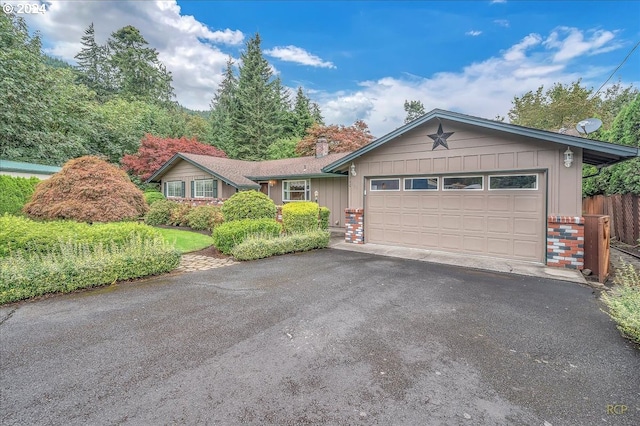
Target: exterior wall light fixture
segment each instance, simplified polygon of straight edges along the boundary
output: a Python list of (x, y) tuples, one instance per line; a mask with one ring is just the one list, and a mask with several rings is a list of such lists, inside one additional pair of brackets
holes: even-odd
[(573, 153), (568, 146), (567, 149), (564, 153), (564, 166), (568, 168), (571, 167), (571, 166), (573, 162)]
[(355, 163), (354, 165), (353, 161), (350, 167), (350, 172), (352, 176), (356, 176), (357, 175)]

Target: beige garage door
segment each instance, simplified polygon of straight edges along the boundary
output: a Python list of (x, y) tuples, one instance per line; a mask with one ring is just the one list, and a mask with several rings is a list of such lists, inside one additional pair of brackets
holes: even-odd
[(542, 262), (544, 258), (545, 214), (545, 182), (543, 173), (529, 173), (517, 174), (498, 173), (470, 176), (418, 176), (406, 178), (384, 177), (367, 179), (366, 185), (365, 230), (365, 242), (403, 246)]

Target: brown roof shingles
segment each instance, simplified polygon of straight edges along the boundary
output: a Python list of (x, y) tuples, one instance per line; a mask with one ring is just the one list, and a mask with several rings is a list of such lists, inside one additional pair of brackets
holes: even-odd
[(320, 158), (312, 157), (301, 157), (276, 160), (254, 161), (237, 160), (189, 153), (179, 153), (180, 156), (208, 170), (234, 186), (245, 188), (249, 187), (257, 188), (256, 180), (263, 180), (276, 178), (299, 177), (323, 175), (322, 168), (349, 154), (348, 152), (329, 154)]

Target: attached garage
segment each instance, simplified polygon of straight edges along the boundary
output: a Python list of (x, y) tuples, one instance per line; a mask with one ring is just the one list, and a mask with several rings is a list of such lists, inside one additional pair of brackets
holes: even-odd
[(558, 133), (523, 127), (442, 110), (434, 110), (418, 119), (401, 127), (323, 168), (323, 172), (348, 175), (348, 203), (345, 236), (347, 242), (359, 244), (380, 244), (529, 261), (567, 268), (581, 269), (584, 262), (584, 222), (581, 209), (582, 163), (601, 167), (638, 156), (638, 148), (624, 146)]
[(507, 173), (493, 174), (420, 176), (402, 177), (377, 177), (367, 178), (365, 234), (369, 243), (398, 245), (419, 248), (503, 257), (542, 262), (546, 256), (545, 245), (546, 217), (545, 195), (545, 172), (527, 172), (520, 174)]

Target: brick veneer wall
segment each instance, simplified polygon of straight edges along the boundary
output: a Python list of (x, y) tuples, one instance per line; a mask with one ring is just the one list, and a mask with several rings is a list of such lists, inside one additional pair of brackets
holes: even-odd
[(547, 265), (551, 266), (581, 270), (584, 266), (584, 217), (560, 216), (549, 216), (547, 220), (548, 225), (547, 230)]
[(347, 208), (345, 211), (345, 242), (357, 244), (364, 244), (364, 209), (357, 209)]

